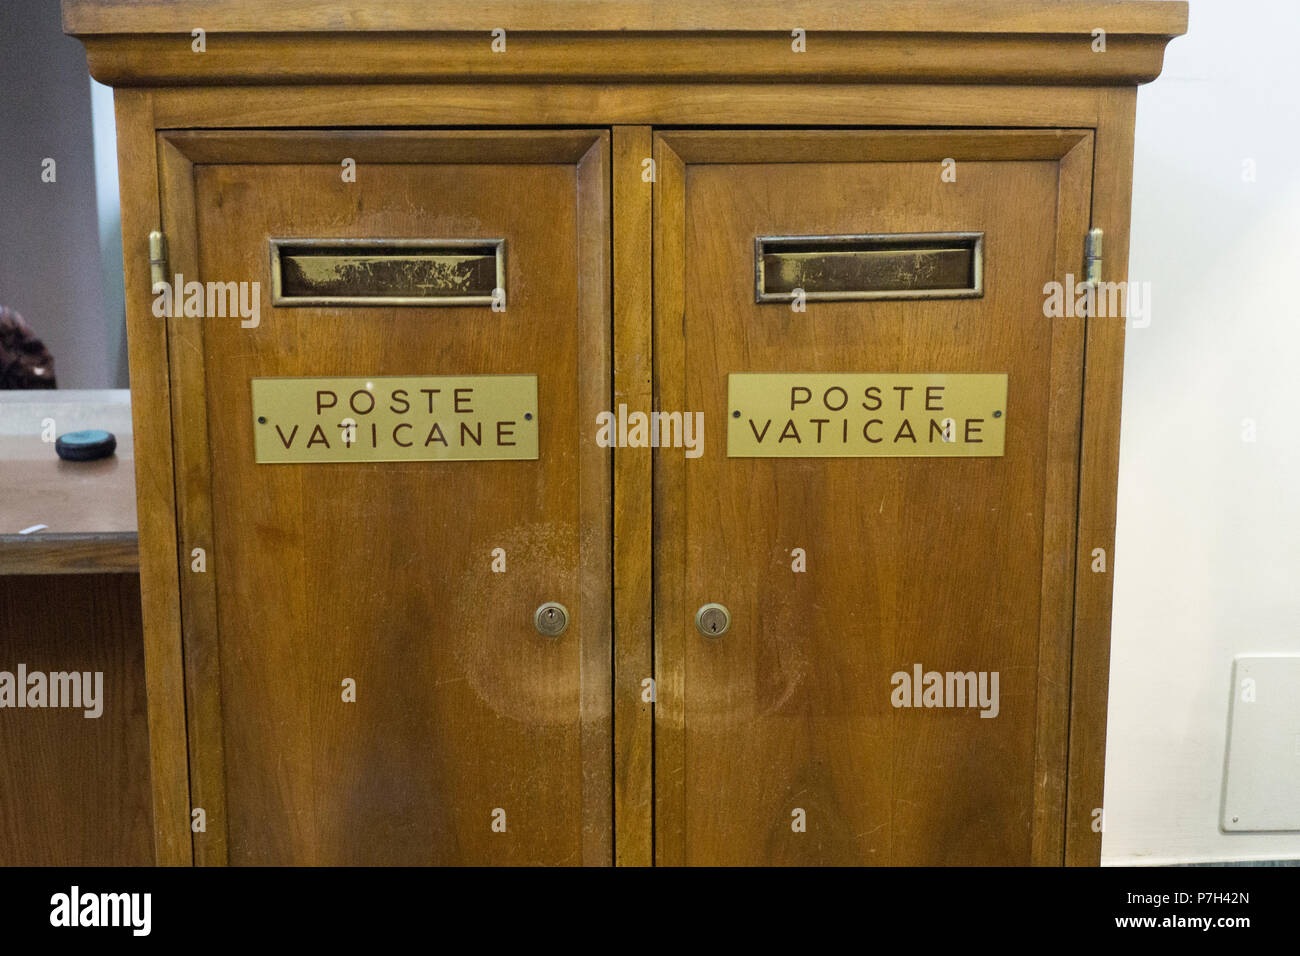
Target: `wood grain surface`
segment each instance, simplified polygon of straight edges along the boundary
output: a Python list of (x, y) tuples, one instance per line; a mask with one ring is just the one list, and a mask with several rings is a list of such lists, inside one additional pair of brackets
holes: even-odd
[[(267, 236), (506, 238), (509, 299), (505, 313), (483, 308), (264, 308), (260, 327), (246, 330), (234, 319), (172, 320), (173, 399), (183, 538), (209, 553), (207, 573), (186, 575), (186, 651), (193, 791), (209, 812), (209, 830), (194, 837), (197, 860), (234, 863), (608, 863), (612, 860), (609, 457), (588, 435), (609, 397), (608, 134), (513, 133), (514, 148), (493, 134), (424, 134), (421, 159), (360, 162), (356, 184), (342, 182), (337, 161), (316, 161), (311, 138), (220, 135), (226, 153), (182, 135), (163, 142), (168, 227), (176, 272), (223, 281), (268, 281)], [(268, 466), (252, 461), (251, 376), (537, 374), (540, 460)], [(573, 624), (559, 639), (540, 636), (532, 625), (533, 610), (548, 599), (567, 605)], [(356, 680), (357, 703), (341, 701), (342, 680)], [(490, 570), (496, 547), (506, 552), (507, 573)], [(550, 162), (537, 161), (538, 142), (551, 144)], [(182, 155), (188, 144), (206, 161), (195, 165)], [(369, 155), (382, 153), (383, 133), (373, 135)], [(506, 831), (491, 828), (497, 810), (505, 811)]]
[(149, 865), (154, 859), (139, 582), (135, 574), (0, 576), (0, 670), (14, 674), (21, 663), (28, 671), (102, 673), (102, 714), (89, 718), (75, 708), (0, 708), (0, 865), (53, 866)]
[[(614, 638), (615, 852), (618, 865), (649, 865), (653, 860), (653, 724), (654, 696), (653, 675), (652, 458), (644, 448), (615, 448), (614, 453), (613, 547), (615, 631)], [(646, 181), (644, 161), (652, 155), (652, 131), (647, 127), (616, 127), (613, 132), (613, 309), (614, 387), (611, 408), (648, 409), (653, 407), (652, 376), (652, 275), (648, 265), (652, 250), (652, 183)]]
[[(1062, 859), (1066, 695), (1075, 503), (1070, 483), (1049, 478), (1049, 464), (1077, 456), (1083, 323), (1043, 318), (1043, 287), (1080, 245), (1089, 198), (1087, 177), (1063, 174), (1058, 144), (1032, 159), (1033, 132), (1014, 159), (998, 159), (1017, 135), (992, 133), (984, 150), (957, 149), (957, 182), (942, 183), (938, 161), (818, 162), (809, 157), (808, 140), (822, 136), (829, 156), (853, 145), (864, 159), (910, 141), (903, 133), (743, 133), (748, 160), (704, 161), (693, 134), (665, 134), (660, 143), (656, 332), (660, 406), (706, 414), (706, 450), (698, 461), (661, 449), (656, 472), (659, 703), (656, 739), (657, 849), (663, 863), (1018, 864)], [(974, 459), (727, 459), (727, 373), (745, 371), (879, 371), (1005, 372), (1009, 378), (1005, 457)], [(754, 235), (985, 231), (985, 295), (981, 299), (809, 304), (806, 314), (752, 301)], [(1000, 710), (993, 720), (972, 709), (895, 709), (890, 676), (920, 663), (925, 670), (1000, 673)], [(733, 629), (718, 640), (700, 636), (691, 620), (697, 607), (714, 600), (730, 607)], [(1035, 847), (1035, 810), (1045, 802), (1057, 809), (1049, 846)], [(808, 552), (808, 573), (791, 571), (795, 547)], [(791, 829), (796, 810), (807, 813), (807, 833)], [(671, 162), (665, 150), (698, 158)]]
[(614, 31), (787, 31), (792, 24), (813, 30), (858, 30), (892, 32), (1088, 32), (1102, 22), (1110, 31), (1174, 35), (1186, 30), (1187, 3), (1176, 0), (929, 0), (921, 5), (912, 0), (715, 0), (707, 5), (684, 0), (481, 0), (473, 5), (433, 4), (417, 0), (283, 0), (271, 6), (240, 0), (63, 0), (64, 29), (73, 34), (137, 32), (146, 33), (185, 32), (202, 23), (210, 32), (464, 31), (503, 27), (525, 31), (609, 32)]

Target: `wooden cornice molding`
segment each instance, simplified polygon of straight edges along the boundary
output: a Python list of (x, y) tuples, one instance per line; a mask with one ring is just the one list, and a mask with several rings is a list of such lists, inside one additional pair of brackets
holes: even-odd
[[(274, 3), (239, 0), (63, 0), (64, 28), (85, 42), (92, 75), (112, 86), (138, 86), (497, 81), (643, 82), (659, 80), (717, 82), (929, 82), (1129, 85), (1150, 81), (1160, 73), (1166, 43), (1187, 29), (1187, 3), (1162, 0), (1087, 2), (1039, 0), (723, 0), (712, 3), (653, 0), (482, 0), (468, 4), (397, 0), (346, 3), (335, 0), (278, 0)], [(492, 51), (492, 30), (506, 30), (506, 53)], [(806, 30), (806, 53), (792, 51), (793, 30)], [(205, 30), (205, 53), (192, 52), (192, 30)], [(1105, 30), (1105, 53), (1094, 50), (1095, 30)]]
[(788, 32), (795, 27), (818, 32), (892, 32), (1086, 34), (1099, 27), (1118, 34), (1140, 34), (1171, 37), (1187, 31), (1187, 3), (1164, 0), (709, 0), (475, 0), (471, 4), (442, 0), (283, 0), (253, 3), (247, 0), (63, 0), (64, 31), (78, 36), (115, 33), (188, 33), (196, 27), (222, 33), (377, 32), (482, 32), (497, 27), (524, 32), (601, 33), (625, 31), (668, 32)]

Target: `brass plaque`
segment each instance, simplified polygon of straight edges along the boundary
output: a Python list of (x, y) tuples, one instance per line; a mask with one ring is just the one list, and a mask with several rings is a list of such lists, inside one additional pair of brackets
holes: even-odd
[(1004, 452), (1007, 374), (891, 373), (736, 373), (729, 375), (728, 457), (770, 457), (793, 458), (826, 457), (1001, 457)]
[(256, 378), (251, 380), (255, 459), (256, 463), (301, 463), (470, 460), (534, 460), (538, 458), (537, 375), (468, 375), (456, 376), (291, 378)]

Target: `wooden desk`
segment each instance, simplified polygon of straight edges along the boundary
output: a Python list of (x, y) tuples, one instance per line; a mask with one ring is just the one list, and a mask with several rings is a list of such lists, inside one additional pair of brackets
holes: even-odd
[[(0, 391), (0, 575), (15, 575), (138, 571), (136, 507), (129, 392), (125, 390), (99, 391)], [(119, 444), (113, 457), (91, 462), (64, 462), (57, 457), (53, 442), (42, 440), (43, 423), (52, 421), (58, 435), (90, 427), (113, 431)], [(42, 523), (48, 527), (25, 535), (20, 532)]]
[[(125, 391), (0, 392), (0, 671), (15, 673), (21, 663), (31, 672), (103, 672), (102, 716), (89, 719), (78, 709), (0, 708), (0, 865), (117, 865), (153, 863), (152, 826), (129, 393)], [(83, 463), (62, 462), (41, 435), (51, 418), (58, 434), (95, 427), (116, 433), (118, 452), (110, 459)], [(41, 523), (49, 527), (23, 535), (19, 532)]]

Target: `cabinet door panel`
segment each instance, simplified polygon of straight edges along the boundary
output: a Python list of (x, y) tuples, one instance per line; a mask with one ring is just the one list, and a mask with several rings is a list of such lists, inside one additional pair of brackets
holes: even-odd
[[(1090, 132), (810, 132), (661, 133), (656, 142), (656, 379), (659, 408), (705, 416), (703, 456), (660, 448), (656, 462), (657, 855), (660, 862), (702, 864), (1056, 864), (1062, 860), (1075, 502), (1084, 320), (1044, 317), (1044, 284), (1079, 272), (1089, 212)], [(728, 457), (729, 374), (754, 372), (1006, 374), (1005, 452), (989, 457)], [(760, 237), (936, 236), (981, 235), (982, 275), (952, 277), (952, 248), (924, 298), (807, 299), (805, 311), (756, 293), (756, 254), (784, 247)], [(998, 675), (997, 708), (898, 706), (896, 675), (919, 667), (922, 673)], [(893, 293), (921, 282), (915, 275), (870, 267), (863, 262), (840, 274), (809, 268), (801, 277), (835, 293), (865, 284)], [(701, 635), (694, 614), (707, 601), (727, 605), (732, 626), (721, 638)], [(930, 419), (913, 393), (920, 441)]]
[[(251, 864), (610, 863), (608, 459), (584, 426), (608, 403), (607, 137), (605, 133), (165, 133), (161, 138), (172, 271), (203, 282), (261, 282), (260, 324), (212, 315), (169, 320), (184, 555), (206, 547), (208, 571), (185, 576), (185, 654), (193, 799), (208, 811), (208, 832), (195, 834), (196, 860)], [(266, 464), (255, 461), (252, 378), (537, 375), (536, 423), (536, 460), (358, 461)], [(298, 242), (299, 265), (315, 240), (478, 241), (469, 252), (490, 257), (482, 242), (504, 240), (504, 311), (480, 294), (471, 304), (410, 302), (272, 304), (272, 239)], [(432, 285), (455, 298), (457, 278), (435, 261), (421, 274), (362, 272), (359, 283), (399, 300)], [(419, 435), (436, 419), (453, 442), (462, 405), (430, 393)], [(533, 611), (547, 600), (565, 605), (571, 622), (559, 637), (539, 634)], [(493, 279), (491, 271), (471, 275), (476, 287)], [(366, 414), (356, 414), (358, 434), (368, 435)], [(344, 176), (343, 158), (355, 160), (355, 177)], [(305, 271), (280, 292), (300, 291)]]

